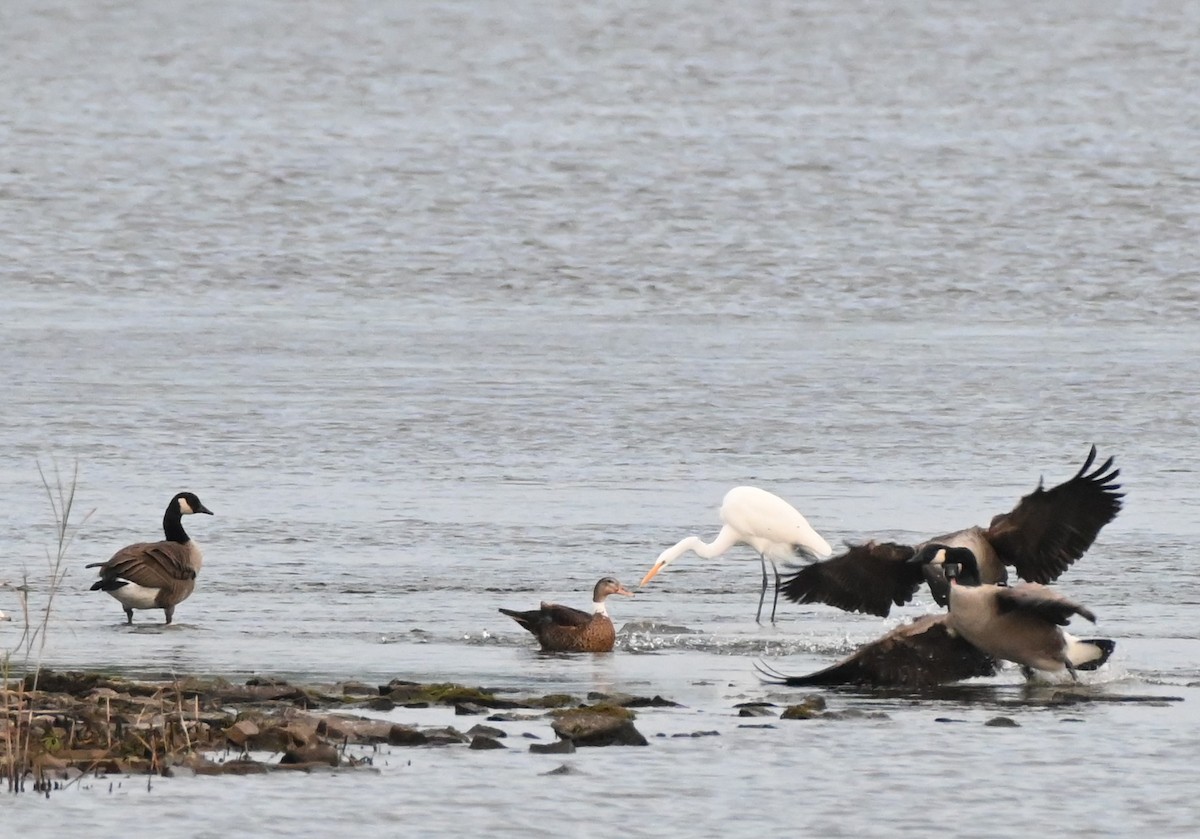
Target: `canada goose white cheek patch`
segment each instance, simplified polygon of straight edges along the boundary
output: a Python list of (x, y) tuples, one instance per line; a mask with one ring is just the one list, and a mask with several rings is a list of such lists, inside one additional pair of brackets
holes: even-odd
[(194, 514), (194, 511), (188, 502), (185, 498), (180, 498), (178, 501), (180, 512), (185, 515)]

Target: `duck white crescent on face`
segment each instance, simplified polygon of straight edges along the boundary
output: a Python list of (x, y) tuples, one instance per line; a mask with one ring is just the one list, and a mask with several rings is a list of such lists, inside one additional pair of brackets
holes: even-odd
[(774, 623), (779, 591), (780, 576), (777, 563), (793, 561), (798, 554), (816, 558), (828, 556), (832, 551), (829, 545), (793, 506), (778, 496), (756, 487), (740, 486), (729, 490), (724, 497), (719, 513), (724, 526), (710, 544), (695, 536), (689, 536), (662, 552), (639, 584), (644, 586), (670, 563), (690, 550), (705, 559), (720, 556), (739, 543), (746, 544), (759, 553), (762, 570), (762, 586), (756, 621), (761, 622), (761, 614), (768, 582), (766, 566), (769, 560), (774, 572), (776, 586), (771, 618)]

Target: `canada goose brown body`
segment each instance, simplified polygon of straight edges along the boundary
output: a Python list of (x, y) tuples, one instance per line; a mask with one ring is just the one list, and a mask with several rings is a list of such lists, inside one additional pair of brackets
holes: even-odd
[(133, 609), (163, 608), (166, 624), (172, 623), (175, 606), (192, 594), (203, 560), (202, 550), (187, 534), (182, 525), (182, 516), (199, 513), (213, 515), (193, 493), (183, 492), (174, 495), (163, 516), (164, 541), (133, 544), (119, 550), (107, 562), (88, 564), (87, 568), (99, 568), (99, 579), (90, 589), (105, 591), (121, 603), (129, 624), (133, 622)]
[(921, 689), (974, 677), (995, 675), (998, 664), (996, 659), (979, 649), (951, 630), (947, 614), (923, 616), (892, 630), (880, 638), (861, 646), (846, 658), (831, 666), (807, 675), (787, 675), (761, 664), (756, 665), (765, 681), (790, 686), (832, 686), (849, 685), (911, 689)]
[(781, 590), (786, 598), (798, 603), (820, 602), (846, 610), (886, 616), (893, 605), (904, 605), (912, 599), (922, 583), (927, 581), (937, 603), (947, 605), (948, 587), (939, 565), (918, 565), (909, 562), (919, 550), (930, 544), (967, 548), (975, 555), (982, 583), (1006, 582), (1010, 565), (1023, 580), (1040, 583), (1053, 582), (1089, 549), (1102, 528), (1120, 512), (1123, 494), (1115, 481), (1119, 474), (1111, 457), (1092, 470), (1097, 451), (1093, 445), (1083, 465), (1072, 478), (1046, 491), (1040, 484), (1009, 512), (995, 516), (987, 528), (975, 526), (952, 532), (913, 546), (887, 542), (850, 545), (846, 551), (830, 559), (806, 565), (782, 583)]
[(538, 638), (544, 652), (611, 652), (615, 643), (616, 633), (612, 622), (606, 611), (605, 600), (610, 594), (631, 595), (615, 578), (605, 576), (595, 585), (593, 595), (593, 609), (591, 613), (554, 603), (542, 602), (538, 610), (518, 611), (500, 608), (500, 612), (513, 618), (518, 624)]

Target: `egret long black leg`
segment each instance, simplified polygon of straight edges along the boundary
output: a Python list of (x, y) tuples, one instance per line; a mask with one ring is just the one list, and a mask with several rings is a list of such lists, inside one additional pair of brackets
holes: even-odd
[(756, 622), (761, 624), (761, 613), (765, 598), (765, 593), (767, 588), (768, 582), (766, 567), (766, 560), (764, 555), (760, 554), (760, 559), (762, 566), (762, 586), (760, 596), (760, 601), (756, 618)]
[(778, 601), (778, 597), (781, 580), (780, 574), (777, 567), (773, 561), (772, 564), (775, 580), (775, 585), (773, 606), (771, 616), (771, 620), (772, 624), (775, 624), (776, 618), (776, 610)]

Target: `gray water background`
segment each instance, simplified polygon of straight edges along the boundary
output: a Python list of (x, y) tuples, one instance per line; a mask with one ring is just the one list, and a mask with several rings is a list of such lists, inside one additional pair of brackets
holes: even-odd
[[(9, 2), (0, 6), (0, 580), (43, 579), (53, 523), (36, 468), (80, 469), (77, 512), (94, 511), (75, 539), (43, 660), (46, 665), (155, 674), (445, 680), (544, 691), (662, 693), (688, 708), (640, 713), (649, 749), (584, 751), (568, 759), (578, 775), (542, 777), (562, 760), (523, 752), (395, 751), (377, 775), (165, 780), (1, 800), (6, 835), (57, 835), (65, 822), (109, 836), (137, 821), (164, 837), (414, 831), (425, 834), (924, 836), (953, 822), (968, 836), (1195, 836), (1200, 587), (1196, 577), (1200, 156), (1200, 8), (1188, 3), (1066, 3), (350, 2)], [(793, 673), (821, 666), (932, 605), (925, 596), (887, 620), (784, 604), (776, 627), (755, 625), (759, 566), (747, 547), (712, 561), (686, 556), (613, 612), (623, 640), (611, 657), (543, 657), (495, 607), (529, 607), (546, 598), (583, 606), (599, 575), (636, 583), (662, 548), (693, 532), (711, 539), (726, 489), (751, 482), (788, 497), (827, 539), (916, 538), (987, 520), (1037, 485), (1070, 477), (1093, 441), (1121, 467), (1127, 507), (1060, 584), (1101, 616), (1097, 633), (1119, 640), (1113, 664), (1088, 680), (1102, 695), (1183, 695), (1170, 707), (1104, 704), (1053, 711), (1009, 706), (1028, 696), (1015, 672), (936, 700), (833, 693), (830, 706), (886, 711), (888, 719), (739, 728), (735, 702), (799, 699), (752, 676), (757, 657)], [(83, 565), (157, 533), (164, 503), (182, 487), (196, 491), (217, 516), (185, 521), (208, 555), (198, 588), (167, 631), (147, 612), (128, 630), (116, 602), (91, 592)], [(421, 724), (456, 721), (429, 710), (396, 717)], [(16, 593), (0, 587), (0, 610), (14, 612)], [(0, 625), (0, 650), (17, 637), (13, 623)], [(982, 727), (1001, 712), (1020, 728)], [(657, 736), (718, 729), (715, 738)]]

